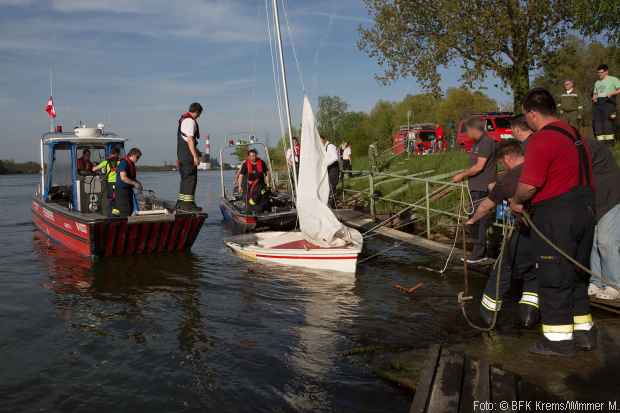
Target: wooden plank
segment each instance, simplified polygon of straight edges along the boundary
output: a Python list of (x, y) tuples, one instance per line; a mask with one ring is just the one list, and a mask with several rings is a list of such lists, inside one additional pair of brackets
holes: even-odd
[(464, 358), (463, 354), (444, 351), (441, 356), (438, 365), (435, 378), (428, 403), (427, 413), (453, 413), (458, 411), (461, 393), (464, 364)]
[(558, 401), (560, 398), (552, 395), (546, 391), (541, 387), (525, 381), (521, 378), (519, 378), (517, 384), (517, 399), (524, 401)]
[(427, 362), (422, 372), (422, 374), (416, 387), (414, 399), (410, 408), (410, 413), (424, 413), (426, 410), (427, 403), (434, 379), (438, 361), (441, 353), (441, 346), (438, 344), (432, 346), (429, 351)]
[(506, 371), (496, 367), (491, 367), (490, 371), (491, 379), (491, 397), (493, 402), (508, 401), (512, 401), (517, 400), (517, 383), (516, 376), (512, 373)]
[[(478, 361), (478, 370), (479, 372), (476, 399), (481, 402), (486, 401), (491, 401), (490, 372), (490, 368), (488, 360), (483, 360)], [(475, 413), (482, 412), (486, 412), (487, 410), (480, 409), (480, 405), (477, 405), (475, 409), (473, 409)]]
[(474, 401), (480, 401), (478, 397), (480, 376), (480, 363), (471, 359), (466, 356), (464, 367), (463, 384), (459, 406), (459, 412), (464, 413), (470, 413), (474, 408)]

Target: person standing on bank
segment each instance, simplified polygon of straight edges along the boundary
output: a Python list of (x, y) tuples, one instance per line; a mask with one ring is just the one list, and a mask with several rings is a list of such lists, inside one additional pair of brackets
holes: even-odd
[(134, 188), (141, 192), (142, 184), (136, 179), (137, 175), (135, 163), (140, 159), (142, 152), (137, 148), (132, 148), (128, 153), (126, 157), (119, 162), (116, 172), (117, 172), (115, 190), (116, 199), (115, 197), (113, 215), (123, 217), (129, 217), (134, 211)]
[(352, 176), (351, 170), (352, 166), (352, 147), (350, 142), (345, 142), (345, 146), (342, 152), (343, 168), (344, 171), (348, 171), (349, 178), (350, 177)]
[(592, 99), (593, 105), (592, 119), (594, 136), (600, 141), (613, 145), (615, 140), (614, 136), (616, 127), (616, 95), (620, 94), (620, 79), (609, 75), (608, 65), (602, 64), (597, 67), (597, 73), (599, 80), (595, 82)]
[[(519, 215), (524, 211), (523, 204), (531, 200), (531, 211), (534, 225), (555, 245), (584, 265), (588, 267), (594, 232), (594, 201), (591, 154), (589, 146), (568, 123), (558, 118), (555, 100), (549, 91), (542, 88), (534, 88), (527, 93), (523, 102), (523, 109), (528, 123), (535, 132), (529, 139), (522, 172), (517, 190), (511, 202), (511, 209)], [(588, 296), (588, 286), (589, 276), (559, 254), (549, 243), (532, 231), (532, 248), (535, 253), (536, 268), (535, 272), (538, 283), (543, 336), (529, 351), (534, 354), (570, 357), (576, 355), (576, 349), (591, 350), (596, 346), (595, 335)]]
[[(487, 197), (489, 185), (495, 181), (496, 177), (496, 167), (495, 154), (496, 148), (495, 141), (486, 134), (485, 126), (485, 122), (478, 117), (473, 117), (465, 120), (466, 135), (474, 141), (470, 154), (470, 167), (464, 171), (457, 174), (451, 179), (455, 183), (459, 183), (468, 178), (468, 185), (472, 201), (475, 207), (485, 198)], [(471, 264), (478, 263), (487, 260), (486, 253), (486, 233), (491, 220), (490, 216), (485, 216), (469, 227), (470, 228), (473, 245), (473, 249), (471, 255), (466, 261)]]
[[(529, 229), (520, 223), (506, 242), (501, 268), (494, 267), (488, 279), (481, 301), (480, 315), (486, 324), (491, 325), (495, 313), (501, 310), (503, 298), (508, 293), (513, 279), (522, 279), (524, 284), (518, 312), (523, 326), (527, 328), (532, 327), (540, 321), (537, 283), (534, 271), (535, 263), (532, 257), (530, 233)], [(496, 183), (490, 193), (478, 206), (474, 214), (465, 224), (472, 225), (482, 218), (488, 215), (494, 210), (495, 206), (509, 199), (515, 194), (521, 173), (524, 160), (524, 152), (522, 143), (514, 139), (508, 139), (499, 143), (496, 156), (506, 172), (498, 178)], [(497, 276), (501, 277), (498, 290), (497, 286)]]
[(559, 115), (566, 121), (580, 131), (582, 126), (583, 112), (583, 106), (580, 98), (574, 88), (574, 82), (571, 80), (565, 80), (563, 85), (564, 89), (564, 93), (560, 97), (559, 102), (557, 106)]
[(198, 103), (194, 101), (189, 107), (188, 111), (181, 116), (178, 122), (177, 141), (177, 156), (179, 164), (180, 182), (180, 186), (176, 208), (182, 210), (190, 212), (197, 212), (202, 210), (195, 204), (195, 194), (197, 183), (198, 170), (197, 168), (200, 161), (197, 146), (197, 142), (200, 137), (199, 126), (197, 120), (201, 115), (203, 111), (203, 107)]
[(321, 136), (321, 142), (326, 153), (326, 162), (328, 175), (328, 179), (330, 188), (329, 201), (328, 205), (332, 208), (336, 208), (336, 191), (339, 180), (340, 171), (338, 149), (334, 144), (328, 141), (325, 137)]
[(103, 176), (105, 183), (105, 201), (103, 206), (103, 210), (106, 216), (111, 216), (112, 210), (114, 206), (116, 178), (117, 174), (116, 172), (120, 159), (120, 149), (116, 146), (111, 149), (109, 158), (100, 162), (97, 166), (93, 168), (93, 172), (102, 171)]
[(592, 278), (588, 290), (588, 294), (597, 298), (607, 300), (614, 300), (620, 298), (620, 185), (620, 169), (614, 158), (613, 153), (607, 145), (595, 139), (588, 139), (592, 152), (592, 171), (596, 186), (595, 196), (596, 226), (590, 261), (592, 272), (603, 275), (604, 279)]

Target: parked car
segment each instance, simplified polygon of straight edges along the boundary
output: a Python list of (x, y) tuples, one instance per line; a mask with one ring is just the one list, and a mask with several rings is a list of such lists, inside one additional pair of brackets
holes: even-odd
[[(478, 116), (485, 121), (486, 133), (492, 138), (497, 141), (513, 138), (512, 132), (510, 126), (510, 119), (514, 116), (512, 112), (487, 112), (474, 114), (471, 116)], [(457, 145), (463, 148), (468, 152), (471, 151), (474, 142), (466, 134), (464, 125), (465, 121), (464, 119), (459, 122), (457, 133)]]
[(443, 134), (443, 130), (439, 124), (413, 124), (408, 126), (401, 126), (398, 131), (393, 134), (393, 152), (396, 156), (406, 151), (421, 155), (446, 150), (448, 145)]

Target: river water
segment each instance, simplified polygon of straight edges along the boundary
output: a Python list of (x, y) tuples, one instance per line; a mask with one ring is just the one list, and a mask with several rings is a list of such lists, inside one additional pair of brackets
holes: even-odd
[[(0, 176), (0, 411), (5, 412), (322, 412), (407, 412), (412, 395), (376, 377), (361, 359), (342, 355), (353, 348), (372, 345), (421, 347), (453, 337), (463, 325), (456, 308), (455, 297), (461, 286), (460, 276), (443, 278), (416, 268), (437, 260), (406, 249), (394, 250), (388, 256), (360, 265), (355, 281), (337, 281), (329, 274), (311, 273), (244, 262), (226, 250), (221, 240), (231, 234), (222, 225), (218, 207), (219, 174), (205, 171), (199, 177), (198, 203), (204, 205), (210, 215), (190, 254), (111, 259), (90, 263), (46, 239), (31, 223), (30, 201), (38, 176)], [(174, 200), (178, 183), (177, 173), (141, 173), (145, 187)], [(393, 285), (412, 286), (421, 280), (425, 284), (419, 297), (404, 294)], [(376, 240), (367, 243), (371, 253), (390, 245)]]

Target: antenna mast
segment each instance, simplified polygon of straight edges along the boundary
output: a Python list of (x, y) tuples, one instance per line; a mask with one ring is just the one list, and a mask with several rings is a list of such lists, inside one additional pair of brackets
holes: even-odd
[[(284, 101), (286, 110), (289, 139), (289, 143), (294, 157), (294, 147), (292, 137), (292, 130), (290, 109), (288, 97), (288, 92), (286, 76), (286, 72), (283, 54), (282, 42), (279, 19), (278, 6), (277, 0), (272, 0), (275, 25), (278, 49), (278, 54), (280, 62), (281, 73), (283, 89)], [(293, 191), (293, 196), (295, 197), (297, 190), (297, 171), (295, 162), (293, 162), (293, 182), (294, 186)]]

